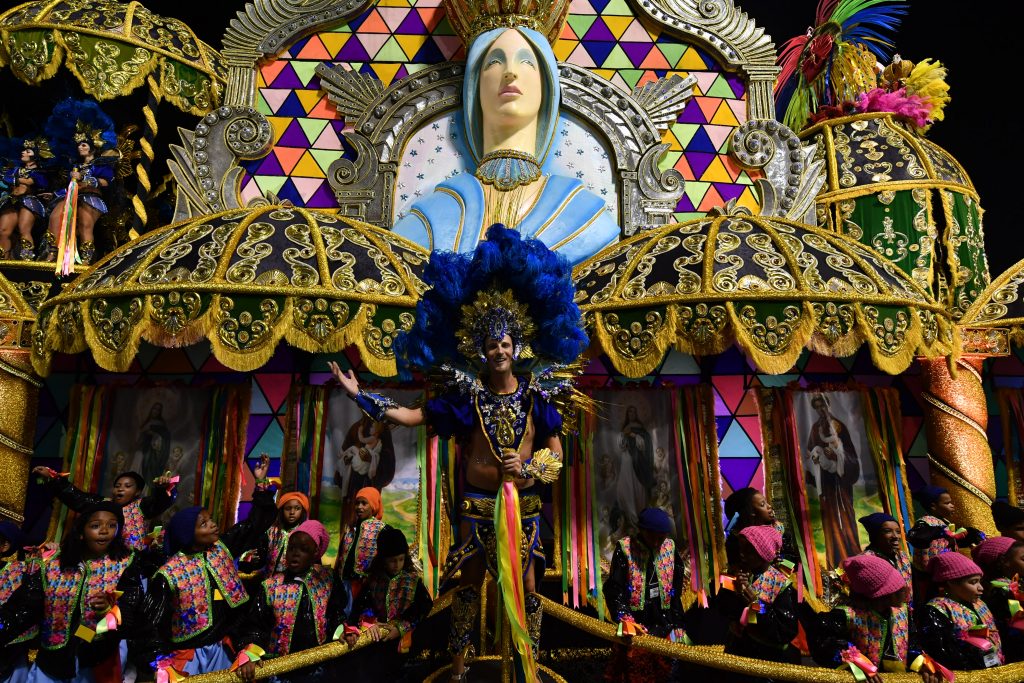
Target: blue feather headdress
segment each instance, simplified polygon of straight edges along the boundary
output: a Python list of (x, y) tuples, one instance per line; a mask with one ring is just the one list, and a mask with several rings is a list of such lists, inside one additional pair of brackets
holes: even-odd
[(445, 367), (475, 376), (482, 366), (483, 343), (500, 333), (510, 335), (517, 349), (517, 372), (530, 372), (539, 378), (554, 368), (574, 364), (589, 342), (581, 323), (581, 313), (574, 301), (575, 292), (569, 263), (538, 240), (521, 238), (518, 232), (497, 224), (489, 227), (486, 237), (471, 254), (434, 251), (422, 277), (429, 288), (418, 303), (414, 327), (396, 337), (395, 348), (400, 372), (406, 377), (411, 370), (434, 372)]
[(55, 106), (46, 122), (45, 130), (56, 155), (74, 160), (78, 158), (77, 145), (83, 141), (89, 142), (96, 156), (105, 151), (117, 148), (117, 138), (113, 120), (92, 100), (77, 100), (69, 98), (60, 102)]

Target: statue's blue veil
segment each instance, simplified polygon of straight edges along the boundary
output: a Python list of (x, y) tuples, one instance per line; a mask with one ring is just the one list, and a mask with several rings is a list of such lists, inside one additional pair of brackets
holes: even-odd
[[(559, 119), (560, 90), (557, 60), (547, 39), (537, 31), (523, 27), (516, 27), (517, 31), (530, 43), (540, 60), (543, 94), (538, 123), (536, 154), (539, 163), (543, 165), (558, 127)], [(482, 62), (488, 50), (506, 28), (497, 28), (482, 33), (475, 37), (469, 47), (463, 89), (463, 124), (474, 165), (478, 163), (483, 154), (482, 116), (479, 98), (479, 84)]]

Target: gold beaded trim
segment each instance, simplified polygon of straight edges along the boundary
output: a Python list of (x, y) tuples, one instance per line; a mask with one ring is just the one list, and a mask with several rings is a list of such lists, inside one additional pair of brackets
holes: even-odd
[(992, 505), (993, 499), (983, 491), (954, 471), (936, 458), (929, 452), (927, 455), (930, 465), (934, 467), (944, 476), (957, 485), (973, 494), (988, 506)]
[(42, 382), (37, 379), (27, 372), (20, 369), (0, 359), (0, 370), (2, 370), (29, 383), (37, 388), (41, 388), (43, 386)]
[(931, 405), (941, 411), (955, 418), (963, 421), (977, 431), (981, 436), (987, 440), (988, 436), (985, 430), (981, 425), (965, 414), (950, 406), (926, 391), (922, 391), (922, 397)]
[(0, 444), (25, 455), (33, 455), (33, 450), (23, 445), (0, 432)]

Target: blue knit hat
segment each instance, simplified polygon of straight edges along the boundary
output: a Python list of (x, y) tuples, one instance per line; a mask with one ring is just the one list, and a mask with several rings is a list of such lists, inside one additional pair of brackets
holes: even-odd
[(673, 529), (672, 521), (668, 514), (662, 509), (654, 507), (649, 507), (640, 512), (638, 523), (638, 529), (650, 531), (657, 533), (671, 534)]
[(20, 550), (24, 543), (24, 537), (19, 527), (11, 521), (5, 520), (0, 521), (0, 538), (10, 542), (12, 546), (11, 551)]
[(884, 524), (890, 522), (899, 522), (892, 516), (883, 512), (876, 512), (860, 518), (859, 521), (868, 533), (869, 539), (873, 542), (875, 537), (881, 529)]
[(180, 510), (172, 516), (165, 529), (165, 553), (169, 557), (186, 548), (193, 543), (195, 536), (195, 525), (200, 513), (204, 508), (200, 506), (194, 506)]

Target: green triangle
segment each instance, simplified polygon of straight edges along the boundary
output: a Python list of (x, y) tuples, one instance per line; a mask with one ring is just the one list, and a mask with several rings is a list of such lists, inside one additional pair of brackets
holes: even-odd
[(394, 62), (405, 63), (409, 59), (393, 35), (391, 36), (374, 57), (374, 61), (379, 62)]
[(800, 374), (794, 374), (772, 375), (764, 374), (758, 374), (757, 376), (762, 385), (766, 387), (784, 387), (790, 383), (800, 379)]
[(567, 21), (577, 37), (581, 39), (591, 27), (597, 18), (596, 15), (576, 15), (570, 14)]
[(657, 165), (662, 172), (674, 168), (675, 164), (682, 155), (682, 152), (674, 151), (667, 151)]
[(671, 125), (671, 130), (684, 150), (686, 148), (700, 127), (700, 124), (680, 123)]
[(432, 65), (426, 64), (408, 63), (405, 65), (408, 74), (414, 74)]
[(600, 68), (609, 69), (628, 69), (634, 66), (619, 44), (616, 44), (602, 64)]
[(735, 183), (745, 185), (753, 185), (754, 183), (749, 176), (746, 171), (741, 171)]
[(266, 115), (273, 115), (273, 112), (262, 95), (257, 88), (257, 95), (256, 110), (260, 113)]
[(326, 175), (331, 164), (339, 158), (342, 154), (342, 150), (332, 150), (310, 149), (309, 152)]
[(286, 176), (273, 176), (255, 175), (254, 179), (261, 192), (265, 195), (269, 193), (277, 196), (283, 185), (288, 179)]
[(619, 75), (627, 84), (631, 89), (636, 87), (637, 83), (646, 71), (634, 69), (623, 69), (619, 71)]
[(308, 85), (310, 81), (315, 74), (315, 69), (321, 62), (314, 60), (292, 60), (291, 65), (300, 81), (304, 86)]
[(315, 142), (328, 124), (330, 122), (324, 119), (315, 119), (299, 118), (298, 121), (307, 139), (311, 144)]
[(454, 35), (454, 32), (447, 17), (444, 17), (437, 25), (431, 35)]
[(710, 182), (692, 181), (686, 181), (684, 189), (685, 194), (689, 197), (693, 206), (695, 207), (699, 206), (711, 184)]
[(673, 221), (677, 223), (682, 223), (687, 221), (706, 217), (706, 213), (695, 211), (693, 212), (673, 212)]
[(601, 13), (604, 16), (634, 16), (634, 12), (630, 8), (626, 0), (611, 0)]
[(351, 33), (352, 31), (348, 24), (346, 24), (341, 26), (335, 27), (323, 32), (326, 33)]
[(674, 43), (662, 43), (657, 45), (658, 49), (662, 52), (666, 60), (671, 66), (675, 67), (682, 55), (686, 50), (688, 46)]
[(719, 149), (718, 148), (718, 153), (723, 154), (727, 154), (729, 150), (730, 140), (728, 136), (723, 142)]
[(735, 99), (736, 96), (725, 77), (721, 75), (719, 75), (712, 84), (710, 88), (705, 92), (705, 96), (710, 97), (720, 97), (730, 99)]

